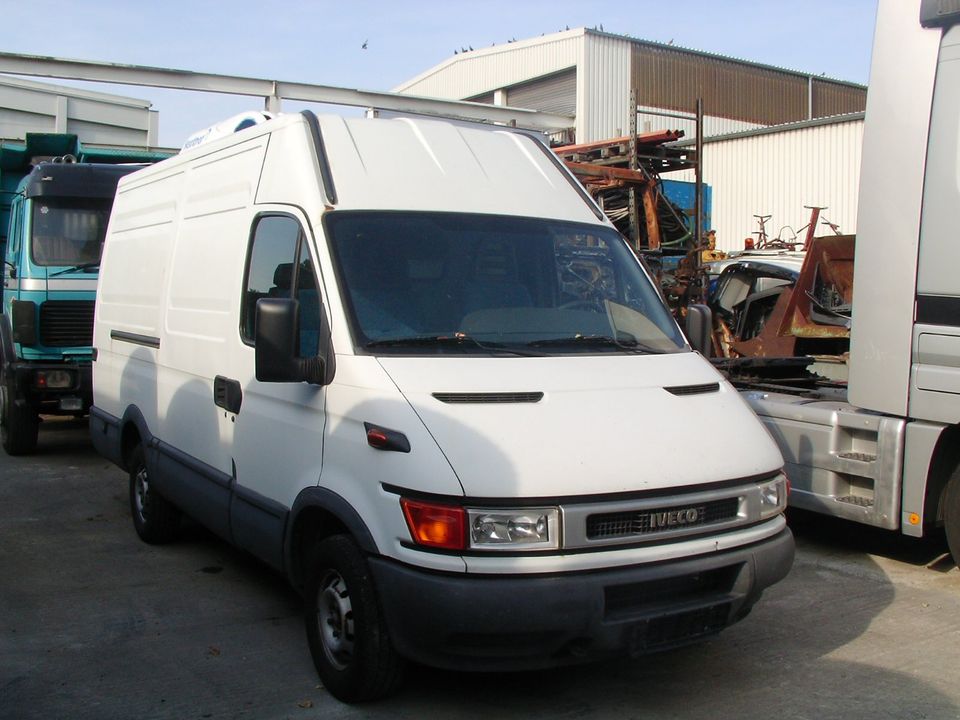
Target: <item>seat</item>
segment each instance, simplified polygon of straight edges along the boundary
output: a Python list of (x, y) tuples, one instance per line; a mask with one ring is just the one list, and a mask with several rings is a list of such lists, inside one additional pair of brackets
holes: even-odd
[(516, 258), (513, 247), (504, 241), (493, 240), (481, 242), (477, 249), (474, 264), (474, 276), (464, 287), (464, 313), (468, 314), (477, 310), (499, 308), (530, 307), (533, 303), (527, 287), (519, 281)]

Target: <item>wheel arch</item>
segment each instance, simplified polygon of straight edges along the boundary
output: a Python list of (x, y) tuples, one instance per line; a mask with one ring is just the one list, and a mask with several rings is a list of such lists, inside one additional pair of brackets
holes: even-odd
[(129, 462), (133, 449), (139, 444), (148, 445), (153, 437), (149, 430), (146, 420), (137, 406), (131, 405), (125, 411), (120, 423), (120, 455), (123, 469), (129, 470)]
[(943, 524), (944, 498), (947, 485), (953, 475), (960, 470), (960, 425), (953, 425), (944, 429), (937, 441), (928, 472), (924, 502), (924, 516), (923, 521), (925, 527), (933, 527)]
[(360, 515), (346, 499), (331, 490), (320, 487), (309, 487), (300, 492), (291, 510), (286, 532), (284, 562), (288, 578), (293, 586), (301, 591), (304, 585), (304, 566), (312, 549), (319, 540), (337, 534), (349, 534), (365, 554), (379, 554), (375, 540)]

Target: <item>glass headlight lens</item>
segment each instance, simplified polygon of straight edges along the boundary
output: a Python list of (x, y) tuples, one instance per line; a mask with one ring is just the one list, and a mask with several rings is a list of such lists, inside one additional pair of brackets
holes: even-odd
[(785, 510), (787, 503), (787, 481), (785, 476), (781, 474), (773, 480), (760, 485), (760, 518), (764, 519), (775, 516)]
[(495, 550), (539, 550), (559, 547), (559, 511), (555, 508), (517, 509), (471, 509), (467, 508), (470, 542), (472, 548)]

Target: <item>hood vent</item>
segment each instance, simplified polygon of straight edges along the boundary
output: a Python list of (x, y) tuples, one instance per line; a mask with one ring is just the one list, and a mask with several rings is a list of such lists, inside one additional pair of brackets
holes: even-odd
[(663, 387), (666, 391), (677, 396), (683, 396), (712, 393), (719, 391), (719, 382), (704, 384)]
[(439, 401), (449, 404), (499, 404), (538, 403), (544, 396), (544, 392), (497, 392), (495, 393), (433, 393), (432, 396)]

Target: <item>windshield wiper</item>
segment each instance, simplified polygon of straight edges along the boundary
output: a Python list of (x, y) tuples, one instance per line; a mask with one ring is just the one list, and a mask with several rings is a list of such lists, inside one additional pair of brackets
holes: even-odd
[(431, 335), (388, 338), (370, 341), (365, 344), (365, 348), (382, 347), (437, 347), (452, 346), (456, 347), (466, 345), (488, 351), (507, 353), (522, 356), (542, 356), (543, 353), (520, 349), (493, 342), (482, 342), (464, 333), (454, 333), (456, 334), (435, 336)]
[(533, 347), (614, 347), (636, 353), (657, 354), (664, 354), (666, 351), (640, 343), (631, 337), (618, 340), (610, 336), (598, 335), (578, 335), (533, 341), (527, 344)]
[(94, 262), (89, 262), (77, 265), (49, 274), (48, 277), (55, 277), (60, 275), (69, 273), (89, 270), (95, 268), (99, 268), (101, 262), (98, 261)]

